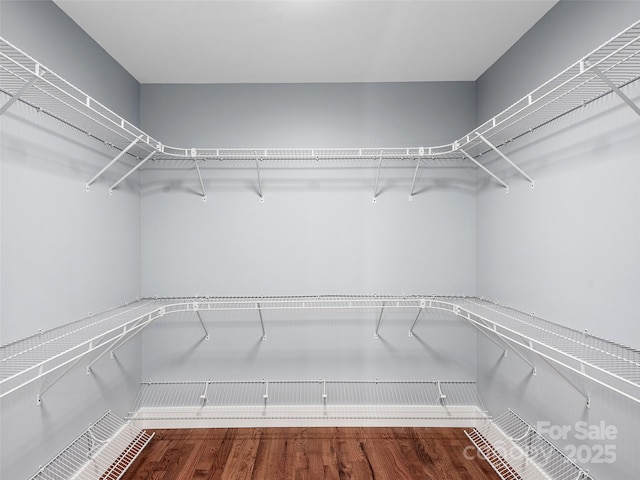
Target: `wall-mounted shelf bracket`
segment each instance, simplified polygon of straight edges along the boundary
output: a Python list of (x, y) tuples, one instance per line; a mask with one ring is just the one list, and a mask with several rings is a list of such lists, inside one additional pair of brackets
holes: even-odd
[[(501, 335), (498, 331), (496, 325), (487, 325), (481, 318), (472, 316), (471, 312), (458, 310), (456, 314), (464, 319), (491, 340), (504, 350), (503, 356), (507, 356), (506, 352), (508, 347), (524, 362), (531, 368), (531, 372), (533, 376), (537, 376), (537, 369), (535, 365), (521, 353), (516, 346), (520, 346), (520, 344), (509, 337), (505, 335)], [(526, 348), (533, 350), (533, 347), (527, 346)]]
[(0, 116), (5, 113), (8, 109), (22, 97), (26, 91), (36, 83), (41, 77), (44, 72), (40, 73), (40, 68), (39, 64), (36, 64), (36, 71), (34, 76), (25, 84), (4, 104), (0, 108)]
[(114, 164), (118, 161), (132, 148), (144, 137), (141, 135), (136, 138), (126, 147), (116, 155), (116, 157), (112, 160), (95, 175), (92, 179), (87, 182), (86, 186), (86, 190), (89, 191), (90, 186), (107, 170)]
[(115, 188), (119, 185), (132, 174), (145, 164), (149, 160), (158, 152), (152, 151), (150, 154), (137, 164), (124, 175), (110, 187), (110, 193), (112, 193)]
[[(201, 172), (198, 165), (197, 160), (194, 158), (193, 160), (197, 173), (202, 193), (202, 198), (204, 203), (205, 202), (207, 201), (207, 196), (202, 177)], [(195, 155), (195, 149), (192, 149), (192, 155)]]
[(259, 316), (260, 323), (262, 331), (262, 339), (263, 341), (267, 339), (266, 332), (264, 326), (263, 317), (261, 307), (259, 303), (256, 303), (256, 308), (258, 312)]
[(416, 182), (420, 166), (421, 166), (421, 160), (422, 159), (418, 158), (416, 166), (414, 173), (411, 187), (409, 195), (409, 201), (413, 200), (415, 184)]
[(199, 398), (202, 402), (203, 406), (205, 406), (206, 405), (208, 401), (207, 396), (208, 387), (210, 383), (210, 381), (207, 381), (205, 384), (204, 390), (202, 394), (201, 394)]
[(263, 399), (265, 404), (265, 406), (268, 401), (269, 394), (268, 393), (268, 387), (269, 385), (267, 380), (264, 380), (265, 388), (265, 392), (263, 395)]
[(502, 158), (506, 161), (523, 176), (530, 182), (532, 188), (534, 188), (535, 184), (534, 180), (519, 167), (514, 163), (501, 151), (481, 134), (476, 132), (477, 137), (479, 138)]
[[(413, 331), (418, 320), (421, 315), (427, 304), (425, 299), (421, 299), (420, 302), (420, 308), (409, 330), (408, 336), (413, 338), (414, 334)], [(431, 302), (429, 302), (429, 306), (431, 306)]]
[(571, 379), (559, 369), (551, 362), (544, 357), (541, 357), (550, 368), (564, 380), (572, 387), (581, 395), (585, 398), (586, 404), (585, 404), (587, 408), (591, 408), (591, 401), (590, 397), (584, 390), (584, 389), (579, 386)]
[(264, 199), (261, 180), (260, 167), (261, 158), (256, 158), (257, 179), (258, 181), (258, 192), (261, 204), (262, 203), (264, 203)]
[(440, 381), (436, 381), (439, 398), (438, 399), (440, 403), (444, 403), (444, 402), (446, 399), (447, 398), (443, 391), (442, 386)]
[(113, 359), (116, 350), (120, 348), (131, 339), (138, 334), (145, 328), (152, 323), (152, 321), (158, 317), (153, 317), (150, 315), (142, 317), (129, 328), (127, 325), (123, 326), (123, 331), (115, 338), (115, 342), (110, 349), (106, 349), (97, 356), (87, 367), (86, 374), (88, 375), (92, 372), (92, 368), (95, 363), (97, 363), (109, 350), (111, 359)]
[(505, 187), (507, 194), (509, 191), (509, 187), (507, 183), (502, 180), (498, 177), (492, 172), (479, 162), (463, 149), (458, 146), (458, 150), (468, 159), (488, 174), (504, 187)]
[(203, 320), (199, 311), (199, 304), (196, 302), (194, 302), (193, 307), (193, 309), (196, 314), (205, 333), (205, 340), (210, 340), (210, 335)]
[(383, 301), (379, 316), (377, 322), (374, 334), (374, 339), (378, 339), (379, 338), (379, 334), (378, 333), (379, 329), (382, 319), (386, 303), (386, 302)]
[(379, 158), (377, 172), (374, 190), (373, 199), (374, 204), (377, 200), (378, 192), (378, 188), (381, 170), (382, 162), (382, 154)]
[(591, 66), (590, 69), (616, 94), (637, 114), (640, 116), (640, 107), (637, 105), (608, 78), (605, 73), (600, 70), (597, 66)]

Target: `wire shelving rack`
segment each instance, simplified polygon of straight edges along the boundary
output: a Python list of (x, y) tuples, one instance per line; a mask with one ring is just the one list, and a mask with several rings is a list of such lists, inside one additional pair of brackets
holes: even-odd
[[(44, 114), (55, 118), (118, 150), (119, 154), (91, 179), (87, 183), (87, 188), (126, 153), (134, 158), (135, 166), (111, 186), (111, 191), (131, 174), (150, 160), (178, 161), (193, 160), (202, 188), (202, 196), (206, 201), (206, 192), (198, 164), (208, 160), (233, 160), (255, 166), (260, 185), (260, 164), (265, 160), (303, 161), (310, 160), (365, 160), (378, 169), (373, 199), (377, 197), (380, 172), (384, 162), (391, 160), (407, 161), (416, 168), (409, 198), (413, 197), (416, 177), (420, 167), (435, 159), (463, 160), (483, 170), (502, 186), (508, 188), (508, 184), (488, 168), (485, 154), (491, 152), (507, 162), (533, 185), (535, 181), (501, 151), (501, 147), (611, 92), (621, 97), (639, 115), (640, 109), (624, 92), (624, 87), (640, 78), (640, 22), (636, 22), (500, 113), (467, 134), (448, 144), (436, 146), (332, 148), (212, 148), (172, 147), (149, 135), (53, 72), (0, 36), (0, 90), (8, 99), (0, 109), (0, 116), (17, 100), (31, 106)], [(261, 184), (258, 192), (263, 201)]]
[(193, 420), (226, 420), (231, 419), (256, 420), (445, 420), (470, 422), (487, 417), (474, 382), (465, 381), (451, 382), (427, 381), (335, 381), (321, 379), (302, 381), (272, 381), (268, 380), (252, 381), (143, 382), (127, 419), (138, 421)]
[(211, 334), (201, 312), (244, 312), (254, 320), (263, 341), (267, 341), (269, 322), (264, 319), (263, 312), (308, 311), (341, 312), (364, 312), (363, 318), (376, 320), (371, 326), (374, 339), (385, 327), (384, 318), (391, 311), (406, 311), (408, 337), (412, 337), (415, 328), (428, 310), (444, 311), (462, 319), (504, 350), (504, 355), (512, 351), (536, 373), (538, 363), (548, 365), (584, 396), (590, 407), (590, 393), (576, 379), (586, 380), (613, 391), (634, 402), (640, 403), (640, 350), (611, 341), (482, 299), (473, 297), (409, 296), (351, 296), (334, 296), (230, 297), (196, 297), (146, 298), (0, 346), (0, 398), (44, 377), (53, 378), (54, 371), (59, 375), (43, 387), (37, 400), (73, 367), (89, 354), (97, 355), (87, 367), (87, 373), (105, 354), (111, 354), (154, 322), (174, 313), (191, 312), (185, 317), (200, 323), (206, 339)]
[(594, 480), (589, 474), (543, 436), (532, 426), (511, 410), (491, 420), (487, 420), (475, 428), (464, 432), (480, 453), (490, 464), (503, 480)]
[(108, 411), (89, 427), (63, 450), (44, 466), (40, 467), (37, 473), (30, 480), (117, 480), (122, 477), (128, 468), (135, 460), (139, 454), (152, 439), (153, 435), (137, 428), (130, 422), (125, 421)]

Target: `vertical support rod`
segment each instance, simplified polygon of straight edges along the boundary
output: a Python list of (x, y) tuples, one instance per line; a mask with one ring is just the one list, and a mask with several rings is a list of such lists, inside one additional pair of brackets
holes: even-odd
[(374, 338), (377, 339), (379, 338), (378, 332), (380, 324), (382, 319), (385, 306), (385, 302), (383, 302), (382, 307), (380, 312), (379, 317), (377, 321), (376, 328), (374, 334)]
[(124, 149), (112, 160), (103, 168), (86, 184), (87, 191), (91, 184), (92, 184), (109, 168), (119, 160), (132, 148), (142, 139), (143, 135), (140, 135), (135, 139)]
[(266, 340), (266, 334), (264, 326), (263, 318), (260, 304), (256, 302), (256, 308), (258, 309), (259, 317), (263, 335), (262, 338), (263, 341)]
[(409, 201), (412, 201), (414, 194), (414, 189), (418, 173), (421, 164), (421, 160), (419, 157), (418, 159), (414, 173), (410, 192), (409, 197)]
[(263, 398), (266, 405), (268, 398), (268, 382), (269, 381), (265, 380), (265, 393), (263, 394)]
[(602, 71), (595, 66), (592, 66), (591, 69), (599, 78), (633, 110), (636, 114), (640, 115), (640, 108), (609, 79)]
[(535, 184), (534, 180), (521, 169), (516, 165), (503, 153), (480, 133), (477, 133), (478, 137), (493, 150), (502, 158), (510, 164), (514, 168), (523, 176), (528, 180), (533, 188)]
[(506, 188), (508, 193), (509, 187), (507, 183), (506, 183), (489, 170), (483, 165), (474, 158), (463, 149), (458, 147), (458, 149), (464, 156), (475, 164)]
[(196, 168), (201, 188), (202, 192), (203, 201), (205, 202), (207, 201), (207, 197), (206, 192), (201, 174), (197, 161), (194, 157), (193, 161)]
[(375, 186), (374, 190), (373, 201), (375, 204), (378, 194), (378, 188), (380, 176), (382, 161), (382, 156), (380, 156), (378, 164)]
[(140, 162), (137, 164), (131, 169), (122, 177), (110, 187), (110, 192), (111, 192), (121, 183), (127, 178), (141, 167), (149, 160), (151, 159), (156, 152), (154, 149), (147, 157), (146, 157)]
[(261, 203), (265, 202), (264, 201), (261, 182), (260, 167), (260, 159), (256, 158), (257, 175), (258, 183), (258, 191)]
[(29, 88), (35, 84), (40, 77), (36, 74), (17, 92), (0, 108), (0, 116), (6, 112), (10, 107), (20, 99)]
[(443, 392), (440, 381), (437, 381), (437, 385), (439, 396), (439, 401), (442, 402), (446, 399), (446, 395)]

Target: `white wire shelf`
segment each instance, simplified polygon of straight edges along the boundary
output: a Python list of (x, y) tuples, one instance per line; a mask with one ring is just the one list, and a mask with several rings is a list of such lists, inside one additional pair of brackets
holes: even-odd
[(397, 424), (401, 421), (420, 424), (470, 426), (487, 417), (474, 382), (464, 381), (451, 382), (429, 381), (398, 382), (388, 381), (336, 381), (324, 380), (302, 381), (252, 381), (144, 382), (127, 418), (150, 428), (158, 428), (169, 425), (215, 425), (232, 423), (236, 425), (262, 425), (266, 422), (282, 421), (278, 424), (316, 424), (320, 421), (334, 424), (355, 423), (375, 426), (378, 422)]
[(92, 424), (78, 437), (48, 463), (40, 468), (36, 474), (32, 476), (30, 480), (117, 480), (121, 478), (129, 467), (149, 442), (153, 436), (109, 412), (107, 412)]
[(83, 358), (93, 352), (100, 353), (89, 366), (87, 373), (102, 356), (113, 353), (125, 343), (157, 320), (173, 313), (190, 312), (194, 315), (185, 316), (201, 323), (206, 339), (211, 334), (201, 312), (245, 312), (242, 316), (229, 316), (255, 321), (257, 330), (266, 342), (269, 322), (264, 319), (263, 312), (308, 311), (323, 311), (327, 315), (343, 312), (360, 312), (364, 321), (376, 320), (372, 327), (374, 339), (385, 326), (384, 319), (390, 310), (405, 311), (400, 320), (406, 322), (409, 338), (425, 310), (442, 310), (462, 319), (507, 352), (513, 352), (535, 372), (539, 362), (551, 367), (590, 402), (590, 393), (573, 379), (586, 379), (640, 404), (640, 350), (611, 341), (475, 297), (407, 296), (353, 296), (334, 296), (228, 297), (185, 297), (142, 299), (8, 344), (0, 347), (0, 398), (30, 383), (56, 372), (60, 375), (41, 390), (41, 396)]
[(384, 160), (409, 160), (416, 163), (416, 173), (425, 160), (442, 159), (463, 160), (483, 169), (505, 188), (509, 186), (487, 168), (482, 157), (489, 152), (495, 152), (533, 184), (533, 179), (507, 158), (498, 148), (611, 92), (615, 92), (639, 114), (639, 110), (621, 89), (640, 78), (640, 21), (632, 25), (497, 115), (462, 137), (448, 144), (436, 146), (332, 148), (188, 148), (168, 146), (144, 132), (50, 70), (0, 36), (0, 90), (9, 98), (0, 110), (0, 115), (18, 100), (119, 150), (120, 154), (90, 181), (89, 185), (125, 153), (139, 160), (131, 171), (112, 186), (114, 188), (131, 173), (142, 166), (150, 159), (171, 161), (188, 160), (196, 161), (217, 160), (234, 160), (257, 165), (259, 182), (259, 161), (270, 160), (292, 161), (365, 159), (378, 160), (370, 165), (381, 169)]
[(580, 467), (530, 425), (511, 410), (491, 420), (486, 421), (472, 430), (464, 432), (480, 453), (491, 465), (503, 480), (593, 480), (586, 470)]

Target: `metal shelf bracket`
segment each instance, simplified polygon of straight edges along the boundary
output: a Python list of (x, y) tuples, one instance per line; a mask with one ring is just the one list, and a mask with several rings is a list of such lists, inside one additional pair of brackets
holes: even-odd
[(457, 149), (468, 159), (488, 174), (504, 187), (505, 187), (507, 194), (509, 191), (509, 185), (498, 177), (492, 172), (479, 162), (463, 149), (460, 147)]
[(205, 333), (205, 340), (210, 340), (210, 335), (202, 318), (199, 309), (199, 305), (196, 301), (193, 304), (193, 309), (196, 314)]
[(382, 162), (382, 155), (380, 155), (378, 163), (377, 173), (376, 178), (373, 197), (373, 202), (374, 204), (377, 200), (378, 192), (378, 188), (381, 170)]
[(378, 331), (381, 323), (386, 303), (383, 301), (379, 316), (377, 322), (374, 334), (374, 339), (378, 339), (379, 337)]
[(416, 182), (420, 166), (421, 166), (421, 160), (422, 159), (418, 158), (416, 166), (414, 173), (411, 187), (409, 195), (409, 201), (413, 200), (415, 184)]
[(262, 203), (264, 203), (264, 199), (261, 180), (260, 167), (261, 158), (256, 158), (257, 179), (258, 181), (258, 192), (261, 204)]
[[(420, 308), (409, 330), (408, 336), (412, 338), (414, 335), (413, 331), (417, 322), (423, 311), (427, 305), (425, 299), (421, 299), (420, 302)], [(431, 306), (431, 302), (429, 302), (429, 307)]]
[(36, 63), (36, 68), (35, 75), (25, 84), (4, 104), (0, 108), (0, 116), (4, 114), (7, 110), (23, 96), (26, 91), (30, 88), (40, 79), (44, 72), (40, 73), (40, 65)]
[(533, 179), (514, 163), (501, 151), (481, 134), (476, 132), (477, 137), (479, 138), (486, 144), (502, 158), (506, 161), (531, 183), (531, 188), (535, 188), (535, 183)]
[(637, 114), (640, 116), (640, 107), (637, 105), (608, 78), (605, 73), (600, 70), (597, 66), (591, 66), (590, 69), (617, 95)]
[(262, 332), (262, 339), (264, 342), (267, 338), (266, 333), (264, 326), (263, 317), (261, 308), (260, 303), (256, 303), (256, 308), (258, 311)]
[(115, 188), (127, 178), (141, 167), (157, 153), (154, 149), (150, 154), (137, 164), (124, 175), (110, 187), (110, 193), (112, 193)]
[(127, 147), (120, 151), (113, 160), (112, 160), (95, 175), (92, 179), (87, 182), (86, 186), (86, 190), (89, 191), (90, 186), (108, 169), (114, 164), (118, 161), (132, 148), (143, 138), (143, 135), (140, 135), (131, 142)]

